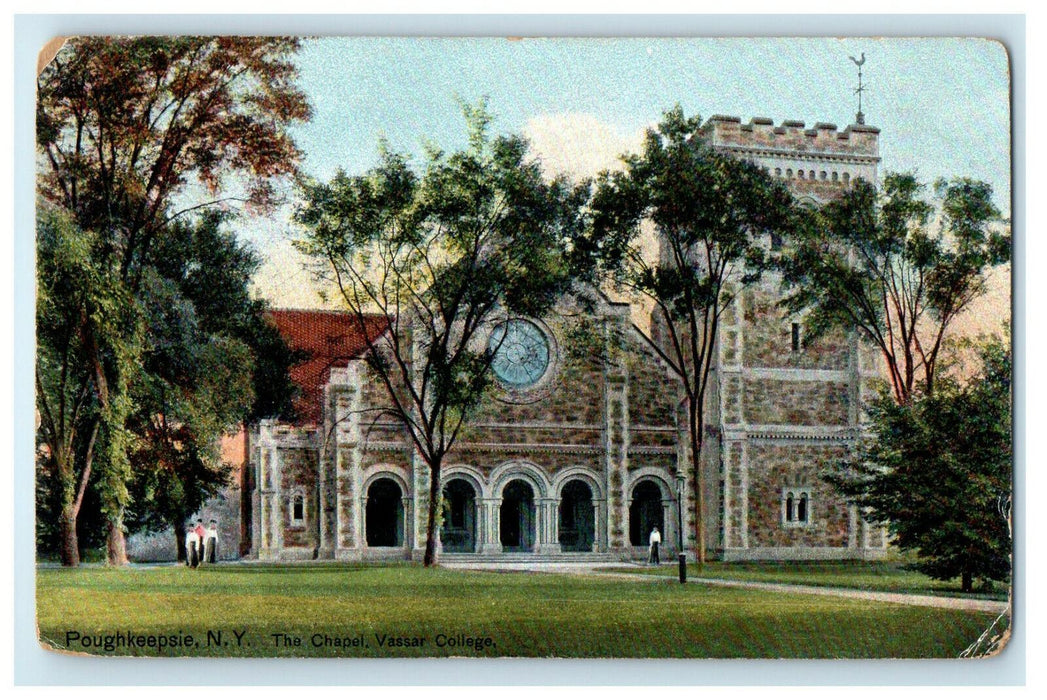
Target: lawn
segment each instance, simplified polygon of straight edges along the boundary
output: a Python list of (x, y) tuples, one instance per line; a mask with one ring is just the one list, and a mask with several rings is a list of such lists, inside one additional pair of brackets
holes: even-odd
[(417, 566), (283, 566), (237, 565), (190, 570), (173, 566), (116, 570), (99, 567), (70, 570), (43, 568), (37, 571), (38, 624), (42, 641), (78, 652), (130, 655), (271, 656), (436, 656), (798, 658), (955, 657), (995, 619), (993, 614), (877, 603), (840, 598), (729, 589), (656, 580), (631, 581), (594, 576), (426, 570)]
[[(937, 581), (919, 572), (905, 568), (907, 563), (899, 561), (867, 562), (725, 563), (726, 562), (707, 562), (700, 573), (694, 563), (688, 565), (688, 578), (707, 578), (845, 588), (927, 595), (948, 595), (982, 599), (1007, 601), (1009, 597), (1009, 584), (997, 583), (991, 591), (976, 591), (968, 594), (962, 593), (959, 578), (949, 581)], [(676, 577), (678, 573), (677, 563), (673, 563), (657, 567), (611, 567), (609, 570)]]

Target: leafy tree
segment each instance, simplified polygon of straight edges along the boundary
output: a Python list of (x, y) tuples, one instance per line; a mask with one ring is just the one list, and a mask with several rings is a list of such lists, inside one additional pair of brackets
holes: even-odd
[[(74, 566), (80, 563), (76, 524), (97, 457), (111, 467), (95, 477), (96, 486), (107, 496), (120, 489), (121, 468), (126, 467), (119, 452), (128, 438), (116, 413), (128, 410), (126, 401), (102, 402), (110, 389), (96, 343), (99, 334), (113, 339), (106, 362), (119, 362), (136, 353), (141, 340), (141, 320), (114, 266), (104, 264), (93, 255), (99, 236), (81, 230), (67, 214), (45, 206), (40, 209), (37, 222), (37, 359), (35, 372), (36, 398), (39, 416), (39, 460), (43, 474), (50, 477), (49, 500), (54, 498), (61, 542), (59, 548), (62, 564)], [(115, 422), (116, 428), (111, 439), (99, 441), (100, 429), (107, 419)], [(93, 313), (90, 323), (84, 317)]]
[(850, 190), (807, 218), (782, 261), (784, 282), (793, 290), (785, 303), (792, 312), (809, 311), (805, 324), (811, 338), (832, 327), (855, 328), (880, 351), (886, 365), (892, 393), (897, 403), (910, 403), (919, 393), (932, 394), (947, 329), (972, 301), (983, 292), (987, 268), (1010, 260), (1010, 233), (1000, 228), (1000, 214), (993, 203), (990, 185), (965, 178), (935, 182), (938, 207), (924, 198), (925, 188), (913, 174), (887, 174), (880, 192), (861, 179)]
[[(641, 153), (623, 156), (624, 170), (601, 174), (591, 205), (592, 226), (588, 236), (577, 244), (574, 253), (584, 270), (588, 259), (593, 271), (610, 281), (618, 290), (653, 304), (654, 312), (650, 346), (678, 378), (685, 408), (690, 445), (692, 487), (696, 502), (696, 544), (698, 564), (705, 563), (704, 490), (699, 469), (704, 427), (704, 410), (720, 317), (744, 285), (757, 281), (767, 266), (763, 237), (772, 232), (781, 233), (792, 225), (792, 196), (757, 165), (714, 150), (704, 137), (699, 116), (686, 117), (679, 106), (665, 114), (658, 127), (647, 131)], [(659, 241), (659, 258), (651, 261), (640, 223), (652, 221)]]
[[(273, 202), (272, 179), (294, 172), (300, 154), (286, 130), (287, 124), (309, 118), (307, 100), (294, 84), (296, 69), (290, 58), (299, 45), (295, 39), (236, 37), (157, 37), (111, 38), (85, 37), (72, 39), (38, 77), (37, 144), (42, 163), (37, 192), (46, 203), (66, 210), (90, 244), (82, 252), (92, 269), (106, 272), (105, 284), (121, 301), (110, 305), (94, 294), (78, 295), (79, 307), (63, 307), (79, 346), (74, 354), (42, 347), (50, 338), (41, 337), (41, 358), (49, 353), (61, 363), (52, 372), (60, 378), (90, 376), (90, 391), (100, 426), (73, 434), (66, 428), (45, 431), (48, 454), (92, 454), (91, 450), (69, 450), (66, 441), (98, 439), (103, 449), (101, 486), (108, 518), (110, 563), (124, 563), (123, 522), (130, 466), (126, 456), (131, 443), (124, 424), (134, 409), (126, 388), (140, 366), (142, 346), (137, 335), (117, 336), (120, 324), (108, 317), (132, 315), (155, 242), (171, 233), (170, 223), (187, 212), (234, 198), (222, 195), (230, 175), (237, 174), (246, 185), (248, 203), (261, 208)], [(189, 184), (200, 184), (210, 193), (206, 199), (190, 196)], [(76, 564), (67, 554), (77, 548), (72, 540), (63, 544), (63, 563)]]
[(250, 282), (260, 263), (254, 252), (221, 226), (228, 217), (213, 210), (190, 224), (174, 224), (177, 231), (156, 244), (149, 273), (141, 286), (141, 303), (147, 314), (150, 345), (143, 354), (142, 370), (134, 392), (137, 409), (131, 424), (141, 446), (134, 454), (133, 511), (129, 527), (157, 530), (172, 526), (180, 559), (184, 557), (184, 523), (227, 484), (231, 468), (221, 461), (218, 446), (221, 437), (233, 431), (238, 424), (266, 415), (286, 415), (294, 392), (287, 370), (298, 359), (264, 318), (265, 302), (250, 297)]
[(974, 579), (1005, 580), (1010, 576), (1011, 422), (1011, 357), (1009, 347), (996, 336), (980, 344), (981, 371), (963, 382), (947, 377), (939, 379), (936, 391), (901, 404), (886, 390), (870, 408), (870, 434), (850, 459), (825, 475), (826, 479), (861, 508), (866, 519), (887, 525), (901, 549), (914, 551), (920, 556), (916, 568), (936, 579), (946, 580), (960, 576), (963, 591), (971, 591)]
[[(304, 202), (295, 216), (308, 232), (298, 248), (322, 262), (367, 343), (366, 357), (375, 377), (385, 389), (389, 404), (380, 410), (402, 422), (416, 453), (429, 469), (428, 517), (424, 565), (435, 564), (442, 462), (489, 385), (493, 351), (479, 334), (499, 318), (542, 315), (571, 284), (564, 249), (580, 224), (578, 211), (587, 193), (560, 180), (544, 182), (538, 162), (526, 159), (527, 142), (516, 136), (489, 137), (490, 117), (483, 106), (466, 110), (470, 132), (469, 147), (449, 155), (431, 148), (423, 173), (413, 171), (403, 156), (383, 150), (379, 165), (360, 177), (338, 173), (329, 183), (304, 183)], [(387, 320), (387, 332), (375, 337), (375, 314)]]

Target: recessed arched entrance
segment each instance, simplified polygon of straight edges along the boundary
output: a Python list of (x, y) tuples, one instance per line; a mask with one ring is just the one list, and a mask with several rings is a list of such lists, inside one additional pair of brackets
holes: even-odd
[(441, 542), (445, 552), (474, 552), (476, 545), (476, 492), (473, 486), (464, 479), (456, 478), (449, 481), (445, 486), (443, 492), (444, 506), (443, 521), (441, 529)]
[(566, 483), (561, 492), (559, 515), (559, 528), (558, 539), (563, 551), (578, 552), (592, 552), (595, 533), (595, 520), (592, 497), (592, 491), (588, 484), (576, 478)]
[(657, 484), (649, 480), (643, 480), (636, 484), (633, 489), (629, 513), (630, 541), (633, 546), (647, 546), (652, 528), (657, 527), (665, 539), (664, 514), (662, 504), (662, 494)]
[(403, 493), (397, 482), (389, 478), (379, 478), (372, 483), (367, 492), (367, 501), (365, 515), (366, 542), (369, 547), (401, 547), (404, 541), (404, 516)]
[(504, 551), (532, 551), (535, 543), (535, 511), (534, 492), (531, 486), (523, 480), (516, 479), (509, 482), (503, 490), (500, 511), (500, 541)]

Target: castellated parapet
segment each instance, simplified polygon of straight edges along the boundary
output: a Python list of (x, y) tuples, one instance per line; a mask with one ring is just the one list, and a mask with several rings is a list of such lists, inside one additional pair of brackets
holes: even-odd
[(855, 179), (861, 178), (873, 183), (877, 182), (879, 162), (879, 128), (853, 123), (840, 132), (835, 124), (820, 122), (807, 129), (803, 121), (785, 120), (777, 127), (770, 118), (754, 117), (746, 125), (736, 116), (714, 115), (706, 121), (703, 131), (713, 147), (753, 161), (766, 168), (773, 176), (785, 179), (796, 194), (824, 202), (839, 194), (840, 188), (849, 186)]

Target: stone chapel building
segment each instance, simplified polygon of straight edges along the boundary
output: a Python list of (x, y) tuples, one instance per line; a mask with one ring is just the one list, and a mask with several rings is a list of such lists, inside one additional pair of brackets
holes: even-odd
[[(650, 530), (657, 525), (669, 554), (677, 550), (677, 518), (682, 516), (686, 549), (693, 551), (695, 503), (686, 489), (680, 514), (674, 474), (689, 464), (685, 418), (673, 377), (650, 349), (645, 331), (632, 322), (630, 305), (601, 299), (592, 320), (614, 330), (622, 349), (605, 365), (570, 352), (562, 316), (508, 319), (490, 326), (490, 337), (500, 346), (492, 367), (498, 388), (460, 438), (443, 466), (444, 514), (440, 532), (443, 558), (595, 558), (612, 560), (644, 557)], [(725, 560), (871, 558), (883, 555), (887, 543), (883, 529), (870, 526), (817, 476), (823, 461), (838, 454), (859, 434), (860, 399), (878, 373), (878, 357), (853, 334), (840, 333), (806, 344), (799, 321), (776, 308), (778, 281), (771, 277), (740, 295), (722, 318), (707, 408), (702, 467), (708, 552)], [(368, 560), (421, 558), (425, 543), (428, 476), (400, 426), (365, 411), (382, 403), (383, 389), (370, 379), (362, 356), (368, 343), (349, 314), (331, 311), (275, 310), (270, 317), (291, 345), (310, 354), (291, 374), (302, 389), (297, 424), (264, 421), (248, 434), (241, 485), (241, 552), (248, 558)], [(855, 177), (877, 182), (879, 129), (855, 123), (840, 132), (835, 125), (787, 121), (776, 127), (770, 119), (713, 116), (704, 127), (713, 146), (754, 161), (786, 181), (796, 196), (821, 203), (839, 194)], [(364, 332), (384, 333), (387, 320), (374, 316)]]

